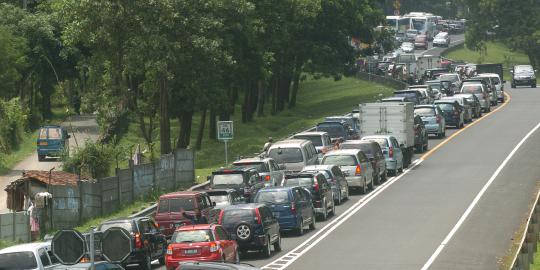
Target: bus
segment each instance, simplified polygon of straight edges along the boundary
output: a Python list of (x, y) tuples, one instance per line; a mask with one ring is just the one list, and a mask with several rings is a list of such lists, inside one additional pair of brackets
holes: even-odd
[(396, 32), (396, 33), (400, 32), (405, 33), (410, 27), (410, 20), (411, 19), (400, 16), (386, 16), (386, 25)]
[(403, 16), (409, 19), (409, 26), (411, 29), (415, 29), (419, 31), (423, 34), (427, 36), (428, 40), (432, 40), (437, 33), (436, 27), (437, 17), (431, 13), (415, 12), (411, 12)]

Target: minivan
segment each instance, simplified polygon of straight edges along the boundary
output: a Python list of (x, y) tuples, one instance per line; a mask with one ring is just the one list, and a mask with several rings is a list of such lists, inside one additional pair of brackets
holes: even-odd
[(61, 156), (64, 151), (69, 151), (69, 140), (70, 136), (65, 128), (58, 126), (44, 126), (39, 129), (37, 141), (37, 145), (38, 161), (42, 161), (48, 156), (52, 157), (56, 157)]
[(291, 171), (296, 172), (301, 171), (304, 166), (310, 165), (314, 165), (318, 164), (318, 156), (317, 151), (315, 147), (311, 141), (305, 140), (292, 139), (276, 142), (270, 147), (268, 151), (268, 156), (272, 158), (279, 164), (285, 165), (285, 171)]
[[(155, 220), (166, 237), (170, 238), (177, 227), (197, 223), (207, 223), (210, 218), (210, 213), (214, 205), (206, 192), (196, 191), (181, 191), (162, 195), (159, 199), (155, 216)], [(196, 220), (189, 218), (194, 216)]]
[(480, 103), (481, 107), (484, 112), (489, 112), (491, 107), (490, 106), (490, 96), (487, 90), (487, 85), (479, 82), (474, 83), (472, 82), (465, 82), (461, 88), (460, 92), (466, 94), (474, 94), (478, 99)]
[(379, 144), (373, 141), (351, 140), (353, 141), (347, 141), (341, 144), (340, 147), (342, 149), (361, 149), (371, 162), (374, 170), (374, 181), (377, 185), (382, 182), (386, 180), (387, 171), (385, 159), (381, 148)]
[(266, 184), (265, 180), (259, 175), (259, 173), (255, 167), (239, 167), (225, 168), (219, 169), (213, 172), (209, 180), (210, 184), (209, 185), (210, 189), (224, 189), (229, 188), (237, 190), (245, 199), (247, 202), (251, 202), (254, 196), (259, 189), (263, 188)]
[(396, 175), (398, 173), (403, 171), (403, 152), (397, 140), (394, 136), (388, 135), (373, 135), (369, 136), (364, 136), (361, 140), (373, 141), (378, 143), (381, 148), (386, 161), (386, 167), (389, 174)]
[(340, 167), (346, 178), (350, 189), (353, 188), (360, 189), (362, 193), (367, 193), (368, 190), (374, 188), (373, 174), (373, 169), (369, 160), (362, 150), (358, 149), (340, 149), (328, 153), (323, 157), (322, 164), (327, 165), (336, 165)]

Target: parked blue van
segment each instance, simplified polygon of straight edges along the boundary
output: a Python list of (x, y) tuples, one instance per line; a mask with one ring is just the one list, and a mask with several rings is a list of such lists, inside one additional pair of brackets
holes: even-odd
[(263, 203), (270, 207), (280, 226), (280, 230), (294, 230), (301, 236), (304, 232), (304, 228), (309, 225), (309, 229), (315, 230), (316, 216), (313, 206), (310, 192), (302, 187), (296, 186), (294, 187), (272, 187), (261, 189), (257, 194), (254, 201), (257, 203)]
[(64, 150), (69, 151), (69, 140), (70, 136), (65, 128), (55, 125), (48, 126), (44, 126), (39, 129), (37, 141), (37, 146), (38, 160), (43, 161), (47, 156), (54, 157), (60, 156)]

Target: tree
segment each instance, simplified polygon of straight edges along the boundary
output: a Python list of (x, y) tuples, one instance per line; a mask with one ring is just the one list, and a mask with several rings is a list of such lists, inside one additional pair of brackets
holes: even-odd
[(27, 67), (26, 58), (26, 52), (27, 50), (25, 40), (12, 34), (10, 30), (3, 26), (0, 26), (0, 90), (1, 88), (0, 97), (8, 99), (18, 96), (19, 92), (18, 84), (22, 78), (23, 72)]

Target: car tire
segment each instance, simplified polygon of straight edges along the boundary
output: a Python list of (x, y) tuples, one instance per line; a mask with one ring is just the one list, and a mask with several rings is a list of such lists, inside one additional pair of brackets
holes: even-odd
[[(304, 233), (304, 224), (303, 219), (300, 219), (299, 225), (297, 229), (297, 234), (298, 236), (302, 236)], [(315, 217), (316, 216), (312, 217), (315, 218)]]
[(364, 177), (363, 185), (361, 189), (361, 193), (364, 194), (368, 193), (367, 192), (367, 184), (365, 179)]
[(334, 216), (336, 215), (336, 210), (335, 203), (336, 202), (332, 201), (332, 210), (331, 215)]
[(46, 157), (42, 155), (38, 155), (38, 161), (40, 162), (44, 160), (45, 158)]
[(270, 258), (272, 254), (271, 247), (270, 238), (271, 237), (267, 236), (266, 243), (265, 247), (262, 249), (263, 255), (266, 258)]
[(150, 254), (146, 254), (145, 258), (139, 264), (139, 268), (143, 270), (152, 270), (151, 263), (152, 262)]
[(275, 253), (276, 252), (278, 252), (282, 250), (281, 243), (281, 237), (278, 233), (278, 239), (273, 245)]
[(310, 230), (315, 230), (316, 228), (316, 216), (314, 210), (312, 213), (312, 219), (310, 224), (309, 227)]

